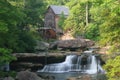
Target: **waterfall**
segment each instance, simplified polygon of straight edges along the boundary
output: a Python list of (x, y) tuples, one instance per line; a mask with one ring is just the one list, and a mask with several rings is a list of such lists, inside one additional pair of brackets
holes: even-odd
[(91, 63), (88, 70), (87, 69), (87, 73), (97, 73), (98, 68), (97, 59), (96, 60), (95, 56), (91, 56), (91, 60), (92, 58)]
[(45, 66), (43, 69), (38, 71), (39, 73), (39, 71), (42, 72), (52, 72), (56, 73), (67, 72), (73, 72), (74, 71), (79, 72), (77, 71), (82, 72), (83, 72), (91, 74), (94, 74), (95, 73), (104, 71), (101, 66), (100, 64), (100, 60), (97, 59), (96, 56), (91, 54), (92, 55), (86, 55), (88, 56), (84, 55), (79, 56), (81, 55), (67, 55), (65, 61), (61, 63), (50, 64), (46, 65)]

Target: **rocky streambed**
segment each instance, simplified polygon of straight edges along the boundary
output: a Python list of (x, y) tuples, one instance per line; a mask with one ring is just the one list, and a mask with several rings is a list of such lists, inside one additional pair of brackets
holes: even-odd
[(10, 76), (7, 76), (3, 78), (0, 78), (0, 80), (107, 80), (108, 79), (104, 76), (106, 75), (100, 74), (92, 75), (86, 74), (82, 74), (84, 75), (79, 74), (75, 77), (69, 77), (65, 79), (62, 79), (63, 76), (59, 76), (61, 75), (58, 76), (62, 78), (56, 79), (56, 77), (55, 76), (45, 75), (40, 75), (34, 72), (33, 72), (26, 70), (27, 71), (23, 71), (17, 72), (16, 76), (14, 78)]

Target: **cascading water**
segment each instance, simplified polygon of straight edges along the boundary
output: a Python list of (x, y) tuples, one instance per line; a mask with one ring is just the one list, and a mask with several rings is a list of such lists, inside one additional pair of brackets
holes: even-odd
[(100, 60), (95, 57), (97, 56), (93, 55), (89, 54), (91, 55), (86, 55), (88, 56), (84, 55), (79, 56), (81, 55), (67, 55), (65, 61), (61, 63), (58, 63), (46, 65), (45, 66), (42, 70), (39, 71), (42, 72), (53, 72), (57, 73), (66, 72), (70, 72), (77, 71), (86, 73), (93, 74), (99, 72), (103, 72), (104, 71), (101, 66), (100, 64)]

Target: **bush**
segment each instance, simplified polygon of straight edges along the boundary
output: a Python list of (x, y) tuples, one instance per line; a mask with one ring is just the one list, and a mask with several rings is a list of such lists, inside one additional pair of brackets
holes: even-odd
[(0, 71), (0, 78), (6, 77), (7, 76), (16, 77), (16, 72), (15, 71), (11, 71), (7, 72)]
[(106, 66), (105, 64), (104, 67), (107, 73), (108, 80), (120, 80), (120, 56), (115, 57), (114, 59), (110, 59), (106, 62)]
[(3, 65), (12, 61), (13, 60), (17, 59), (13, 56), (12, 56), (11, 52), (12, 54), (12, 50), (10, 49), (0, 48), (0, 65)]

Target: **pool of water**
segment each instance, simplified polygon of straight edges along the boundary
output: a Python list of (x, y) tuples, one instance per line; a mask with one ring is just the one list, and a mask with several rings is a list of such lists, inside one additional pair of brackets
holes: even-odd
[[(79, 72), (71, 72), (57, 73), (50, 73), (46, 72), (48, 73), (44, 72), (38, 72), (37, 74), (41, 76), (54, 76), (55, 79), (53, 80), (66, 80), (71, 77), (76, 77), (81, 76), (88, 75), (88, 74)], [(92, 78), (92, 80), (107, 80), (105, 76), (105, 74), (89, 74), (91, 76)]]

